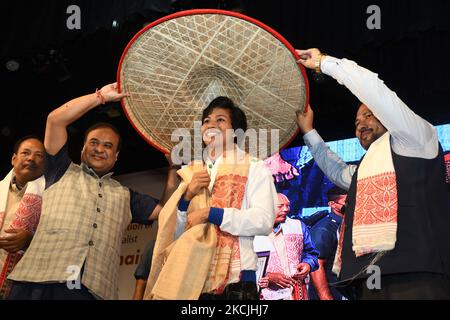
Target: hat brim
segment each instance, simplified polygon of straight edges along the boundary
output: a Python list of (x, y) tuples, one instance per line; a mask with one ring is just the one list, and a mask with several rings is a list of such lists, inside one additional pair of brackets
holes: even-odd
[[(201, 120), (201, 112), (216, 96), (228, 96), (247, 114), (248, 128), (258, 131), (262, 129), (269, 131), (278, 129), (279, 135), (278, 145), (282, 147), (288, 145), (299, 131), (295, 121), (295, 111), (303, 111), (307, 108), (309, 97), (308, 82), (304, 68), (296, 62), (299, 58), (294, 49), (280, 34), (257, 20), (238, 13), (220, 10), (201, 9), (178, 12), (155, 21), (138, 32), (125, 49), (119, 65), (117, 79), (120, 91), (125, 91), (130, 95), (122, 100), (123, 110), (134, 128), (148, 143), (166, 154), (178, 143), (171, 140), (175, 129), (186, 129), (193, 132), (193, 122)], [(268, 140), (265, 158), (279, 151), (271, 148), (272, 142)]]

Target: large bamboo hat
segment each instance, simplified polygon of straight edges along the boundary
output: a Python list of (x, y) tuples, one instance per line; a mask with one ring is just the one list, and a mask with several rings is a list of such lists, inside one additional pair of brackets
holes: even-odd
[[(135, 36), (124, 51), (118, 70), (118, 81), (120, 90), (129, 93), (129, 97), (122, 100), (122, 104), (127, 117), (137, 131), (145, 140), (158, 149), (166, 153), (176, 144), (171, 138), (175, 129), (188, 129), (193, 132), (193, 122), (201, 120), (202, 111), (217, 96), (228, 96), (246, 113), (249, 129), (279, 129), (279, 146), (285, 146), (294, 138), (298, 131), (295, 119), (295, 110), (304, 111), (308, 104), (308, 85), (305, 70), (296, 63), (298, 56), (293, 48), (282, 36), (262, 23), (251, 18), (237, 13), (219, 10), (189, 10), (170, 15), (148, 25)], [(267, 155), (272, 155), (275, 150), (268, 150)]]

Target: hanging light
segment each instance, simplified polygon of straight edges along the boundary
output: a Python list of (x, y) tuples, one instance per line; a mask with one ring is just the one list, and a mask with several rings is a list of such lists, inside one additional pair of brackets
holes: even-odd
[(6, 62), (5, 66), (8, 71), (14, 72), (18, 71), (20, 67), (20, 63), (16, 60), (13, 60), (13, 59)]

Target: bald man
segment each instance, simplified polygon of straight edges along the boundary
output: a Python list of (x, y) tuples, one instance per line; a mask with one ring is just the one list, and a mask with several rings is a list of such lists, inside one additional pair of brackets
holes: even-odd
[(256, 236), (254, 242), (255, 252), (270, 251), (270, 255), (265, 276), (261, 279), (260, 283), (262, 299), (267, 300), (307, 300), (307, 295), (304, 284), (304, 281), (307, 276), (318, 268), (318, 252), (313, 244), (308, 230), (305, 224), (299, 220), (292, 219), (287, 216), (290, 211), (290, 201), (284, 194), (278, 193), (278, 208), (272, 233), (268, 236)]

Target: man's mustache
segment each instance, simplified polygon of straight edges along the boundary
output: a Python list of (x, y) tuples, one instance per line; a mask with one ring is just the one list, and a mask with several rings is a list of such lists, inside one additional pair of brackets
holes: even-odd
[(373, 129), (365, 127), (364, 127), (360, 129), (360, 132), (361, 134), (367, 131), (373, 131)]
[(105, 154), (104, 153), (100, 153), (94, 152), (94, 153), (90, 155), (92, 156), (99, 157), (103, 159), (106, 159), (107, 158)]

